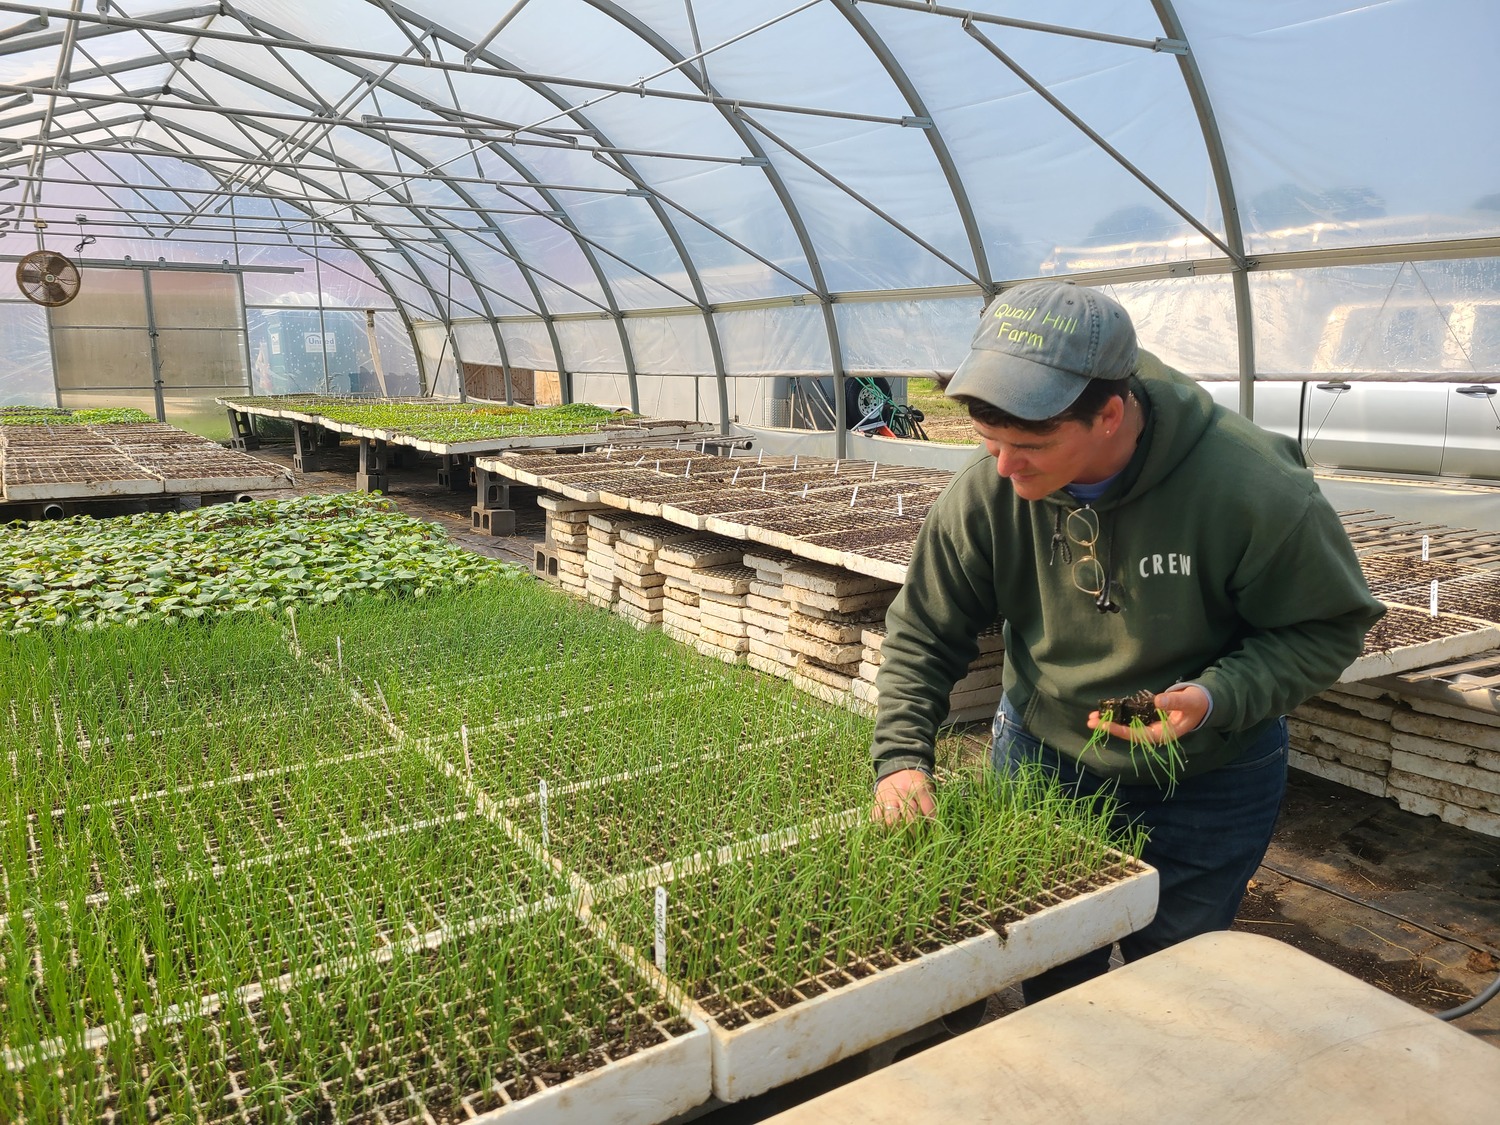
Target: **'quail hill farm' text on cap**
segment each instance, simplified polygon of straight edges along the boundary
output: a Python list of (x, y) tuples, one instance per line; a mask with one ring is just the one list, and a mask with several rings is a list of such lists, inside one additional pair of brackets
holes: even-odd
[(1063, 282), (1046, 281), (1019, 285), (998, 295), (986, 308), (969, 351), (945, 389), (949, 397), (967, 396), (983, 401), (1019, 418), (1035, 422), (1054, 417), (1073, 403), (1092, 378), (1119, 380), (1133, 373), (1137, 356), (1136, 335), (1128, 314), (1117, 302), (1099, 291)]

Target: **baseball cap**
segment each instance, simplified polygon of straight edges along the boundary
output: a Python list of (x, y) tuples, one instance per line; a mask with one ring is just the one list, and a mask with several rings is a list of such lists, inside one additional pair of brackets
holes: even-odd
[(1092, 378), (1122, 380), (1134, 372), (1138, 350), (1134, 328), (1128, 315), (1118, 303), (1100, 291), (1065, 282), (1045, 281), (1020, 284), (999, 294), (986, 308), (967, 355), (944, 390), (949, 397), (968, 396), (988, 403), (1029, 422), (1050, 419), (1070, 407)]

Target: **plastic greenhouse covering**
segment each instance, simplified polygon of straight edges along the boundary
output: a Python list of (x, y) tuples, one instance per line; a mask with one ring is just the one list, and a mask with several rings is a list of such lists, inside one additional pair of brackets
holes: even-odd
[[(911, 0), (504, 0), (167, 3), (77, 0), (70, 4), (0, 3), (0, 216), (8, 261), (41, 246), (76, 258), (86, 289), (109, 269), (162, 277), (188, 266), (238, 277), (244, 384), (255, 391), (370, 390), (378, 367), (386, 393), (464, 395), (469, 365), (557, 372), (562, 395), (730, 421), (776, 423), (771, 407), (789, 378), (932, 375), (958, 363), (984, 300), (1015, 280), (1056, 275), (1106, 287), (1134, 313), (1144, 345), (1203, 380), (1239, 380), (1248, 407), (1255, 378), (1500, 381), (1500, 133), (1490, 56), (1500, 37), (1500, 8), (1486, 0), (1271, 0), (1247, 5), (1201, 0), (979, 0), (965, 7)], [(0, 402), (49, 402), (66, 382), (47, 312), (12, 292), (0, 298)]]

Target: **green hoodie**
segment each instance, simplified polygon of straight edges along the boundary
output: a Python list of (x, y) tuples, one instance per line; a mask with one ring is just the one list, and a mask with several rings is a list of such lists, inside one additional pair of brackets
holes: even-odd
[[(1273, 434), (1216, 405), (1203, 389), (1143, 351), (1130, 386), (1145, 407), (1146, 425), (1134, 456), (1094, 507), (1102, 529), (1095, 553), (1109, 567), (1121, 613), (1102, 613), (1072, 582), (1072, 567), (1052, 551), (1054, 532), (1078, 503), (1063, 490), (1035, 502), (1019, 499), (987, 455), (960, 471), (929, 512), (917, 542), (905, 585), (889, 610), (877, 683), (880, 701), (872, 751), (878, 777), (910, 767), (931, 769), (935, 731), (946, 712), (948, 692), (977, 654), (976, 632), (999, 617), (1005, 621), (1005, 693), (1032, 735), (1077, 760), (1092, 734), (1085, 720), (1104, 700), (1193, 681), (1209, 691), (1213, 708), (1204, 726), (1182, 738), (1186, 777), (1206, 772), (1233, 759), (1277, 718), (1331, 684), (1361, 653), (1364, 635), (1385, 610), (1369, 591), (1347, 536), (1291, 440)], [(1152, 783), (1144, 761), (1119, 739), (1112, 739), (1080, 759), (1090, 771), (1130, 782)]]

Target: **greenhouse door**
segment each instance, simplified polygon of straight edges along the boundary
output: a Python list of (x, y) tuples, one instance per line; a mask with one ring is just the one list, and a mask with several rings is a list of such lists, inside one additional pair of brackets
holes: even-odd
[(162, 420), (211, 436), (228, 431), (224, 413), (213, 399), (231, 393), (245, 393), (250, 387), (240, 275), (231, 272), (134, 268), (87, 268), (78, 298), (49, 312), (59, 403), (66, 407), (135, 407)]

